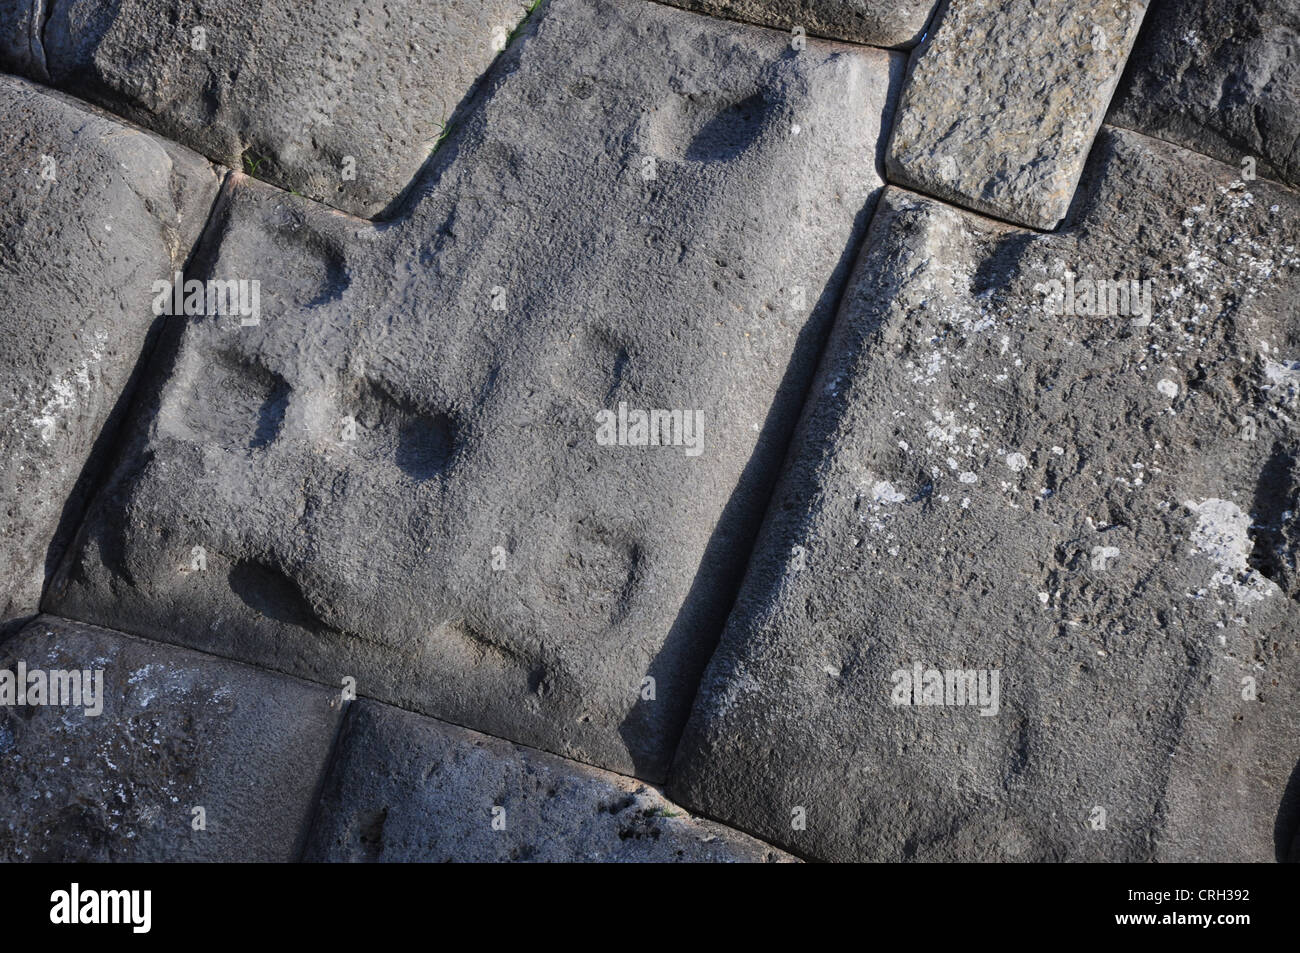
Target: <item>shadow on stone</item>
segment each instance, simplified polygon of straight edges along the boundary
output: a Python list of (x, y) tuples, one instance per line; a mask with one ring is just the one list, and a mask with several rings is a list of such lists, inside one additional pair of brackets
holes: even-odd
[(1275, 855), (1278, 862), (1300, 862), (1300, 761), (1291, 773), (1282, 797), (1275, 823), (1274, 832)]

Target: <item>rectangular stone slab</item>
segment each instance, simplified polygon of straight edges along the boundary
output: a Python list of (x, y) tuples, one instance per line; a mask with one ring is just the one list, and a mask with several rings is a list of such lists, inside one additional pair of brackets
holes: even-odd
[(151, 309), (153, 280), (168, 279), (184, 262), (203, 225), (217, 190), (218, 177), (204, 159), (25, 81), (0, 75), (0, 302), (0, 403), (5, 415), (0, 425), (0, 632), (35, 614), (45, 581), (74, 529), (93, 479), (101, 471), (136, 368), (157, 319)]
[[(1269, 860), (1283, 856), (1297, 817), (1279, 808), (1300, 754), (1300, 586), (1295, 569), (1300, 530), (1300, 253), (1280, 240), (1300, 223), (1300, 198), (1276, 185), (1243, 190), (1233, 168), (1131, 132), (1106, 129), (1097, 143), (1076, 226), (1056, 235), (1015, 229), (893, 187), (882, 197), (739, 597), (681, 742), (668, 790), (674, 801), (809, 857), (830, 860)], [(1085, 304), (1103, 281), (1150, 281), (1150, 314), (1106, 290), (1104, 314)], [(983, 694), (965, 705), (966, 677), (935, 695), (931, 672), (974, 672)]]
[(795, 858), (735, 830), (690, 816), (641, 782), (388, 706), (363, 700), (351, 705), (322, 795), (305, 858), (309, 862), (768, 862), (792, 862)]
[(910, 48), (920, 41), (937, 0), (663, 0), (672, 5), (708, 14), (785, 30), (803, 29), (805, 35), (820, 36), (890, 48)]
[(913, 53), (887, 156), (888, 181), (1009, 221), (1039, 229), (1054, 229), (1068, 211), (1079, 177), (1141, 23), (1148, 0), (1047, 0), (949, 0), (925, 41)]
[[(503, 78), (452, 139), (408, 217), (378, 228), (239, 178), (218, 214), (206, 274), (220, 280), (260, 280), (260, 324), (247, 326), (236, 316), (189, 320), (158, 374), (162, 385), (50, 597), (57, 611), (335, 684), (351, 676), (360, 694), (645, 779), (662, 778), (704, 664), (713, 648), (881, 179), (871, 164), (901, 71), (902, 55), (817, 40), (792, 57), (781, 35), (641, 2), (555, 0), (503, 62)], [(620, 409), (679, 411), (678, 445), (606, 444), (601, 426)]]
[[(199, 5), (185, 0), (26, 0), (19, 15), (0, 23), (0, 67), (24, 73), (94, 102), (224, 164), (356, 214), (374, 218), (395, 202), (423, 165), (458, 107), (527, 13), (528, 0), (389, 0), (380, 6), (363, 0), (307, 4), (294, 0), (207, 0)], [(33, 9), (41, 10), (45, 25), (34, 41), (27, 35)]]
[(30, 686), (40, 673), (102, 671), (102, 712), (89, 714), (85, 706), (0, 703), (0, 857), (5, 861), (76, 862), (289, 861), (298, 859), (342, 711), (342, 693), (209, 656), (43, 615), (2, 646), (0, 669), (17, 676), (22, 663)]
[(1153, 0), (1106, 120), (1184, 146), (1242, 168), (1243, 173), (1269, 177), (1294, 186), (1300, 185), (1300, 0)]

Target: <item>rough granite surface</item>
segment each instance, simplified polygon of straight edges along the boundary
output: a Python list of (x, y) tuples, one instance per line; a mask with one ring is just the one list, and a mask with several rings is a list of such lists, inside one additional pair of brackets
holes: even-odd
[(342, 710), (341, 693), (235, 663), (77, 623), (41, 616), (0, 648), (0, 669), (16, 675), (20, 661), (28, 671), (102, 672), (102, 712), (88, 715), (86, 706), (42, 705), (0, 706), (0, 860), (54, 862), (290, 861), (299, 857)]
[(1243, 159), (1254, 159), (1255, 174), (1300, 186), (1300, 0), (1154, 0), (1107, 117), (1110, 122), (1179, 144), (1245, 169)]
[(364, 699), (351, 706), (322, 799), (305, 859), (309, 861), (390, 862), (790, 862), (795, 858), (721, 825), (688, 816), (647, 784)]
[(35, 615), (42, 590), (79, 518), (91, 480), (107, 461), (105, 445), (123, 416), (120, 408), (153, 329), (161, 320), (151, 311), (153, 281), (172, 279), (173, 270), (182, 266), (205, 221), (219, 184), (213, 168), (198, 156), (22, 80), (0, 74), (0, 302), (0, 402), (5, 419), (0, 442), (0, 633)]
[(1044, 230), (1055, 228), (1067, 213), (1081, 173), (1141, 23), (1147, 0), (1037, 0), (949, 0), (928, 37), (913, 53), (887, 155), (888, 181), (1014, 223)]
[[(820, 41), (789, 57), (779, 34), (634, 0), (554, 0), (506, 56), (502, 78), (451, 141), (407, 218), (381, 227), (357, 221), (237, 176), (218, 213), (205, 273), (219, 280), (260, 279), (261, 324), (230, 316), (188, 319), (160, 374), (161, 388), (50, 595), (50, 610), (334, 684), (353, 676), (361, 694), (648, 780), (661, 779), (726, 613), (852, 258), (882, 181), (872, 163), (902, 69), (901, 54)], [(678, 412), (658, 447), (604, 442), (601, 413)]]
[[(812, 861), (1300, 861), (1300, 0), (337, 0), (0, 0), (0, 861), (158, 860), (771, 862)], [(87, 677), (94, 697), (50, 699)]]
[(839, 39), (881, 47), (910, 48), (919, 41), (936, 5), (936, 0), (662, 0), (673, 5), (711, 15), (787, 30), (802, 27), (806, 35)]
[[(376, 217), (392, 206), (423, 165), (455, 111), (527, 13), (526, 0), (392, 0), (378, 5), (361, 0), (303, 3), (298, 0), (30, 0), (5, 0), (16, 12), (0, 21), (0, 67), (30, 75), (109, 109), (228, 166), (361, 216)], [(44, 16), (43, 40), (29, 25)]]
[[(1241, 184), (1233, 168), (1128, 131), (1105, 130), (1094, 155), (1077, 225), (1049, 236), (1001, 225), (904, 190), (888, 189), (880, 203), (739, 598), (678, 751), (668, 791), (681, 804), (802, 854), (829, 860), (1273, 860), (1289, 850), (1275, 826), (1300, 739), (1300, 583), (1294, 561), (1300, 487), (1300, 251), (1275, 239), (1300, 225), (1300, 197), (1268, 183)], [(1151, 308), (1084, 307), (1096, 281), (1149, 281)], [(936, 692), (930, 671), (976, 673)]]

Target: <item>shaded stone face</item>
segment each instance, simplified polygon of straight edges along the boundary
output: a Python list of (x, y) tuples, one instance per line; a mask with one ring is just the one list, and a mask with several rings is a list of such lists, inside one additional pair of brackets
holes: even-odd
[(217, 188), (217, 178), (206, 160), (18, 79), (0, 76), (0, 248), (0, 405), (6, 412), (0, 439), (0, 628), (36, 613), (42, 587), (79, 516), (93, 471), (105, 462), (105, 443), (119, 422), (130, 382), (157, 319), (150, 309), (153, 280), (168, 279), (184, 261), (203, 224)]
[(177, 0), (50, 0), (43, 30), (31, 28), (40, 5), (33, 0), (18, 7), (0, 30), (0, 65), (52, 83), (191, 147), (217, 161), (358, 215), (374, 218), (390, 207), (419, 171), (457, 108), (525, 16), (528, 4), (522, 0), (391, 2), (379, 6), (359, 0), (306, 4), (293, 0), (184, 2)]
[(708, 14), (785, 30), (803, 29), (805, 34), (846, 40), (880, 47), (909, 48), (920, 40), (936, 4), (935, 0), (663, 0), (672, 5)]
[[(1013, 229), (893, 187), (881, 199), (748, 573), (680, 746), (668, 790), (679, 803), (813, 857), (844, 860), (1273, 859), (1280, 796), (1295, 765), (1298, 639), (1294, 561), (1276, 541), (1295, 532), (1300, 254), (1277, 239), (1300, 223), (1300, 199), (1266, 182), (1244, 189), (1233, 168), (1125, 130), (1104, 130), (1081, 190), (1078, 223), (1052, 236)], [(1110, 293), (1119, 282), (1150, 282), (1150, 309)]]
[[(42, 615), (5, 644), (0, 669), (0, 856), (7, 862), (289, 861), (300, 855), (317, 790), (343, 711), (339, 692), (234, 663), (84, 625)], [(92, 673), (100, 678), (98, 713), (90, 714), (96, 706), (51, 704), (54, 694), (16, 706), (4, 693), (5, 673), (17, 674), (21, 665), (30, 682), (37, 672)]]
[(42, 81), (48, 81), (48, 75), (45, 70), (41, 32), (43, 21), (40, 5), (32, 0), (0, 0), (0, 67)]
[[(503, 65), (503, 77), (450, 142), (407, 219), (376, 228), (237, 177), (216, 214), (206, 278), (260, 280), (260, 324), (230, 316), (189, 321), (165, 356), (165, 378), (51, 596), (55, 610), (335, 684), (352, 675), (362, 694), (644, 778), (662, 777), (702, 669), (720, 629), (844, 279), (881, 182), (872, 164), (902, 68), (901, 55), (814, 41), (796, 56), (780, 35), (629, 0), (615, 3), (554, 2)], [(659, 423), (657, 447), (636, 429), (639, 413)]]
[(926, 41), (914, 51), (886, 161), (890, 182), (1017, 224), (1040, 229), (1054, 229), (1066, 214), (1091, 147), (1141, 23), (1147, 0), (1098, 0), (1088, 3), (987, 0), (951, 0), (937, 18)]
[(1300, 4), (1293, 0), (1154, 0), (1108, 116), (1109, 122), (1177, 143), (1261, 176), (1271, 177), (1294, 186), (1300, 184)]
[(743, 834), (687, 814), (646, 784), (383, 705), (361, 700), (350, 710), (322, 797), (305, 857), (308, 862), (504, 862), (789, 862), (795, 859)]

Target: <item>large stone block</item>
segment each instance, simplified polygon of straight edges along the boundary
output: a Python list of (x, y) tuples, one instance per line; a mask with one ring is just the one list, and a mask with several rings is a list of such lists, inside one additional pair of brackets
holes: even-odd
[(0, 402), (5, 414), (0, 434), (0, 630), (35, 614), (46, 579), (73, 530), (94, 474), (106, 463), (107, 436), (113, 432), (134, 371), (154, 325), (152, 282), (168, 278), (183, 264), (203, 225), (219, 182), (206, 160), (16, 78), (0, 76), (0, 327)]
[(311, 861), (449, 862), (789, 862), (791, 856), (721, 825), (690, 817), (644, 783), (377, 703), (361, 701), (351, 707), (321, 800), (305, 859)]
[(704, 13), (786, 30), (802, 27), (806, 34), (840, 39), (882, 47), (909, 48), (920, 40), (937, 0), (663, 0), (670, 4)]
[(1108, 115), (1107, 121), (1185, 146), (1250, 171), (1300, 186), (1300, 3), (1295, 0), (1154, 0)]
[(1081, 3), (1058, 0), (949, 0), (926, 40), (914, 51), (888, 152), (889, 181), (1018, 224), (1041, 229), (1053, 229), (1067, 213), (1086, 160), (1141, 23), (1148, 0), (1091, 0)]
[[(376, 217), (393, 203), (426, 161), (456, 109), (528, 11), (528, 0), (394, 0), (378, 5), (360, 0), (305, 4), (295, 0), (200, 0), (29, 0), (0, 30), (0, 66), (29, 74), (103, 106), (225, 164), (361, 216)], [(44, 14), (45, 26), (29, 43), (27, 26)]]
[[(299, 857), (342, 712), (342, 693), (201, 654), (43, 615), (3, 645), (0, 679), (0, 856), (6, 862), (290, 861)], [(50, 704), (70, 700), (47, 693), (39, 705), (31, 694), (21, 706), (5, 693), (5, 672), (16, 678), (23, 671), (29, 688), (54, 672), (81, 673), (84, 687), (102, 679), (93, 704), (83, 688), (80, 705)]]
[(1243, 189), (1233, 168), (1128, 131), (1104, 129), (1081, 192), (1078, 224), (1053, 235), (1015, 229), (892, 187), (881, 199), (739, 598), (705, 679), (676, 760), (668, 791), (679, 803), (808, 856), (840, 860), (1271, 860), (1295, 826), (1282, 801), (1300, 752), (1300, 620), (1296, 567), (1300, 482), (1300, 255), (1288, 239), (1300, 221), (1300, 198), (1275, 185)]
[[(220, 280), (260, 280), (261, 324), (226, 316), (189, 321), (167, 358), (166, 379), (51, 595), (57, 611), (335, 684), (351, 675), (360, 694), (649, 780), (661, 778), (723, 621), (881, 178), (872, 163), (901, 72), (902, 55), (817, 41), (795, 56), (780, 35), (641, 2), (555, 0), (503, 62), (502, 78), (449, 143), (407, 218), (381, 227), (362, 223), (237, 177), (204, 273)], [(608, 443), (604, 417), (625, 408), (679, 412), (665, 447)]]

